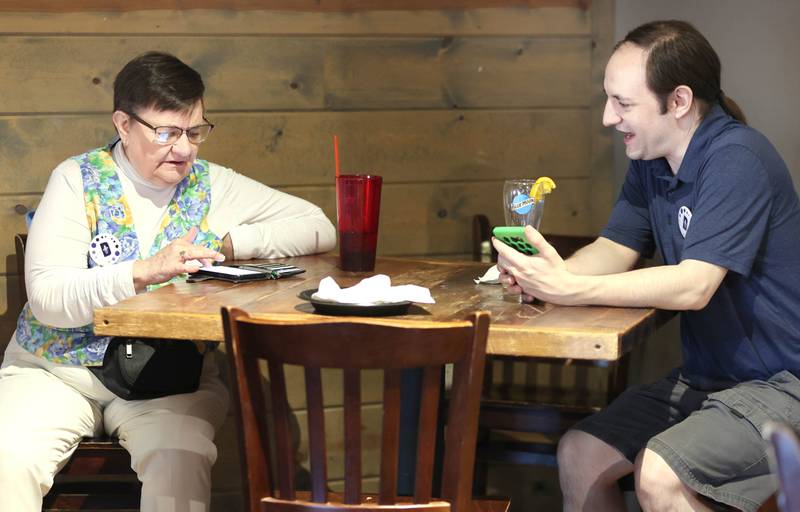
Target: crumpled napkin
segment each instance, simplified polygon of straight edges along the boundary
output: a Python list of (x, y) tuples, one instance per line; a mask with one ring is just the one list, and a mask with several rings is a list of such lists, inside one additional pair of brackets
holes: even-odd
[(406, 285), (392, 286), (388, 275), (380, 274), (364, 279), (356, 285), (346, 288), (341, 288), (332, 277), (325, 277), (320, 282), (318, 291), (313, 294), (311, 298), (348, 304), (370, 304), (393, 303), (406, 301), (431, 304), (435, 303), (429, 289), (421, 286), (413, 285)]
[(477, 284), (500, 284), (499, 277), (500, 273), (497, 265), (493, 265), (482, 276), (473, 280)]

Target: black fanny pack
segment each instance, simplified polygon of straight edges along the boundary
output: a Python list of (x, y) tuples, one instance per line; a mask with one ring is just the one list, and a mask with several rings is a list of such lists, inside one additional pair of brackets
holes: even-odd
[(121, 337), (115, 337), (110, 342), (105, 353), (102, 367), (88, 367), (108, 389), (121, 398), (128, 400), (152, 399), (170, 395), (193, 392), (198, 390), (203, 361), (203, 356), (193, 342), (158, 339), (141, 339)]

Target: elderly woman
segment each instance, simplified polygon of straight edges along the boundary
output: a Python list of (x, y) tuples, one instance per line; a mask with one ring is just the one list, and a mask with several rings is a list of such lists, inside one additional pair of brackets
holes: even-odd
[[(133, 467), (143, 484), (141, 506), (143, 511), (208, 510), (210, 498), (210, 469), (217, 455), (213, 437), (226, 415), (229, 395), (219, 378), (212, 347), (180, 341), (164, 357), (173, 359), (175, 371), (158, 379), (151, 393), (127, 389), (114, 375), (109, 353), (124, 349), (131, 358), (141, 345), (92, 335), (93, 309), (113, 304), (155, 286), (181, 279), (198, 269), (197, 260), (207, 262), (231, 259), (286, 257), (330, 250), (335, 244), (335, 229), (319, 208), (303, 200), (272, 189), (224, 167), (196, 158), (199, 146), (214, 128), (204, 115), (204, 85), (198, 73), (172, 55), (149, 52), (130, 61), (115, 78), (113, 122), (119, 136), (114, 143), (65, 160), (53, 172), (30, 228), (26, 258), (26, 279), (30, 300), (23, 310), (0, 371), (0, 511), (38, 511), (58, 469), (67, 460), (82, 437), (105, 433), (116, 436), (131, 455)], [(152, 344), (157, 356), (163, 347)]]

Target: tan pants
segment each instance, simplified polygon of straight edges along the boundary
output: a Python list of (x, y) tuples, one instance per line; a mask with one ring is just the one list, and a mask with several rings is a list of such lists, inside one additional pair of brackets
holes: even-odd
[(0, 376), (0, 511), (37, 512), (41, 510), (43, 497), (53, 484), (53, 477), (67, 461), (82, 437), (106, 434), (116, 436), (131, 455), (133, 469), (143, 483), (141, 510), (148, 512), (205, 512), (209, 510), (210, 494), (210, 470), (218, 455), (213, 441), (214, 434), (226, 417), (229, 395), (219, 376), (215, 357), (210, 353), (205, 357), (200, 386), (197, 392), (148, 400), (126, 401), (111, 393), (86, 367), (51, 363), (26, 351), (12, 338), (6, 350)]

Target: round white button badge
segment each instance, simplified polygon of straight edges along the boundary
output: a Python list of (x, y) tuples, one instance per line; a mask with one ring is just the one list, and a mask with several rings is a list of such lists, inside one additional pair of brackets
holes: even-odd
[(97, 265), (102, 266), (112, 265), (120, 259), (121, 255), (121, 245), (119, 240), (112, 234), (104, 233), (94, 237), (90, 243), (89, 254), (91, 258)]

